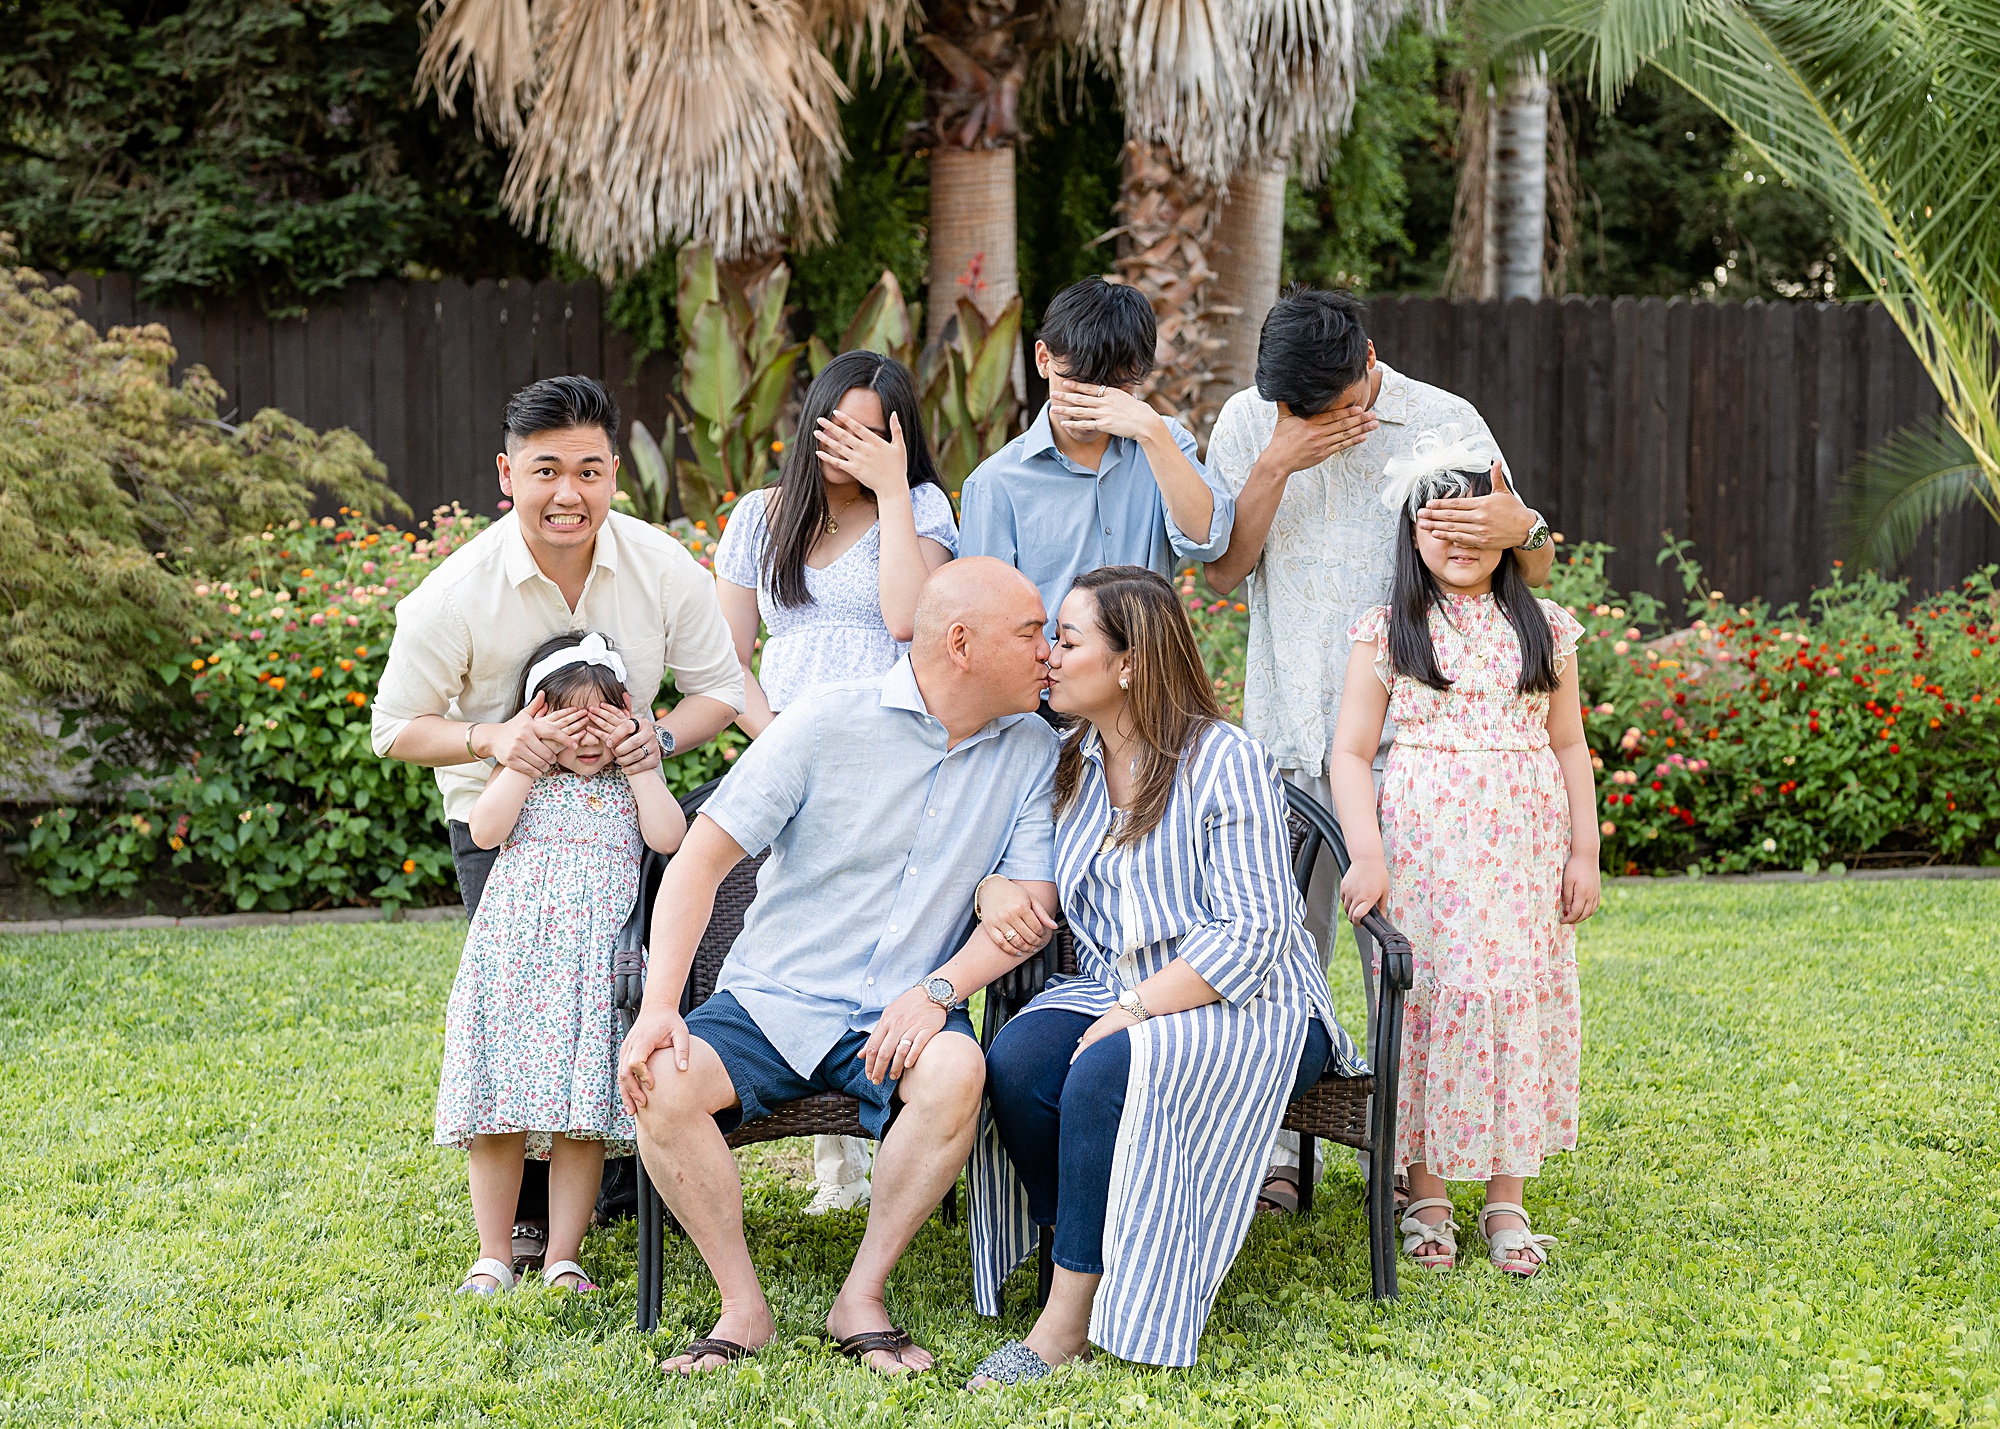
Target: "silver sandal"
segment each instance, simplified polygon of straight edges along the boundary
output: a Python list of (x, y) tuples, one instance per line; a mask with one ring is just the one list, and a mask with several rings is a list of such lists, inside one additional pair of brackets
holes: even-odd
[[(516, 1278), (512, 1270), (505, 1262), (490, 1258), (483, 1258), (475, 1261), (456, 1293), (461, 1295), (472, 1294), (484, 1297), (492, 1297), (515, 1289)], [(478, 1276), (488, 1276), (496, 1282), (492, 1287), (476, 1283)]]
[(966, 1387), (970, 1389), (985, 1388), (972, 1382), (982, 1378), (1008, 1385), (1048, 1378), (1055, 1370), (1024, 1342), (1013, 1340), (987, 1356), (978, 1366)]

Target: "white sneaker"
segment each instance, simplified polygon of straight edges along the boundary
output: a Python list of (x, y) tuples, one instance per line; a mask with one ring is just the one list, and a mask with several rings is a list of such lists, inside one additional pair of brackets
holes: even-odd
[(869, 1179), (864, 1178), (842, 1184), (816, 1182), (813, 1197), (805, 1209), (808, 1215), (819, 1215), (868, 1205), (871, 1197), (871, 1187)]

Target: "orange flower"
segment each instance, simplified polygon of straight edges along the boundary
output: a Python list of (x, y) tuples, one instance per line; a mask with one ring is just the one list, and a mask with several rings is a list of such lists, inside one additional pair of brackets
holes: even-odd
[(275, 692), (282, 691), (286, 684), (286, 678), (278, 675), (269, 679), (269, 688)]
[(405, 859), (402, 865), (402, 871), (406, 874), (413, 874), (416, 870), (416, 865), (414, 859)]
[(1238, 612), (1242, 612), (1247, 611), (1247, 604), (1240, 602), (1234, 604), (1233, 609)]
[(338, 661), (339, 667), (344, 671), (351, 671), (354, 667), (354, 661), (344, 658)]
[(310, 678), (315, 679), (321, 678), (324, 672), (323, 667), (315, 666), (310, 670)]
[(191, 662), (191, 668), (195, 671), (200, 671), (204, 668), (206, 663), (203, 659), (197, 658)]
[(365, 658), (368, 652), (366, 646), (357, 646), (354, 653), (358, 657)]
[(357, 708), (364, 706), (367, 702), (367, 697), (364, 693), (356, 691), (348, 694), (345, 699)]

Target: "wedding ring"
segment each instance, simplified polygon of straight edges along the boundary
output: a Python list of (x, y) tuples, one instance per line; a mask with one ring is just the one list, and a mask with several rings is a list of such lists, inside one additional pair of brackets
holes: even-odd
[(1003, 937), (1008, 941), (1015, 941), (1018, 936), (1015, 930), (1011, 928), (1003, 928), (1002, 933)]
[(914, 1038), (906, 1037), (899, 1042), (899, 1047), (906, 1048), (913, 1046)]

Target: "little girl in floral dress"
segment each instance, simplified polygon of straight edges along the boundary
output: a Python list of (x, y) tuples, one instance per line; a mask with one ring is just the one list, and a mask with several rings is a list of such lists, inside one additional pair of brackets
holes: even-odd
[[(1350, 920), (1377, 906), (1412, 942), (1417, 980), (1407, 1003), (1394, 1164), (1407, 1173), (1412, 1198), (1401, 1226), (1405, 1251), (1426, 1268), (1450, 1269), (1458, 1251), (1447, 1181), (1480, 1181), (1487, 1189), (1478, 1224), (1494, 1266), (1523, 1279), (1537, 1274), (1555, 1237), (1534, 1234), (1521, 1202), (1526, 1178), (1538, 1175), (1545, 1154), (1575, 1148), (1581, 1038), (1574, 927), (1599, 904), (1599, 831), (1574, 658), (1581, 625), (1554, 602), (1533, 599), (1511, 552), (1476, 549), (1418, 528), (1415, 515), (1432, 499), (1488, 495), (1504, 474), (1491, 443), (1449, 431), (1420, 437), (1415, 455), (1386, 463), (1385, 504), (1402, 512), (1391, 603), (1368, 611), (1350, 630), (1354, 645), (1332, 750), (1330, 783), (1351, 858), (1341, 897)], [(1394, 741), (1378, 799), (1369, 770), (1387, 716), (1395, 721)]]
[(435, 1129), (436, 1144), (469, 1149), (469, 1183), (481, 1251), (459, 1291), (489, 1295), (512, 1289), (512, 1226), (525, 1157), (549, 1160), (549, 1239), (543, 1283), (582, 1294), (595, 1289), (576, 1259), (599, 1189), (607, 1142), (630, 1147), (634, 1125), (622, 1107), (615, 1080), (619, 1033), (613, 999), (615, 941), (637, 897), (643, 843), (662, 854), (676, 850), (687, 829), (683, 814), (656, 767), (629, 777), (612, 759), (614, 747), (648, 721), (644, 706), (632, 707), (623, 662), (600, 634), (556, 636), (535, 651), (524, 674), (522, 698), (544, 739), (561, 747), (554, 765), (540, 778), (498, 767), (472, 810), (468, 830), (481, 848), (502, 845), (471, 926), (450, 1000)]

